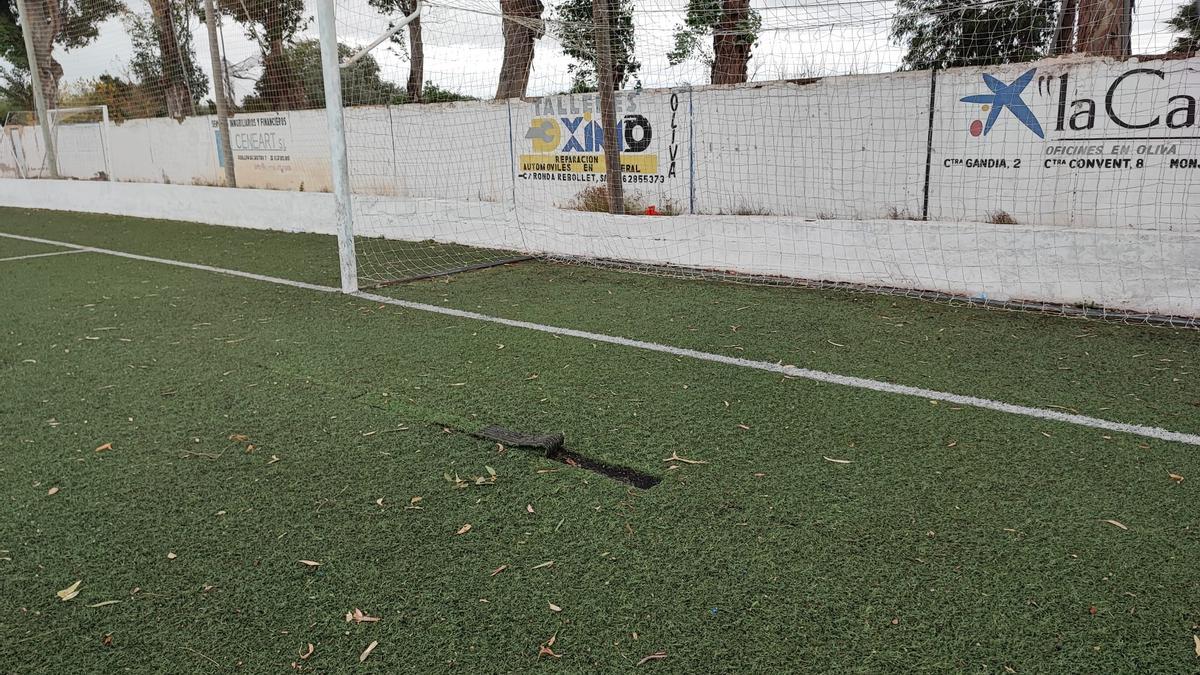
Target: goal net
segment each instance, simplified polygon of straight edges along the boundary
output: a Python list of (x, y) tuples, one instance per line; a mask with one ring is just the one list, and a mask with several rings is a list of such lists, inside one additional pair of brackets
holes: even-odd
[[(57, 148), (58, 172), (61, 177), (91, 180), (112, 180), (110, 152), (108, 147), (109, 129), (108, 108), (104, 105), (52, 109), (48, 110), (48, 120), (53, 145)], [(4, 122), (4, 145), (12, 160), (12, 166), (19, 178), (49, 177), (48, 155), (35, 111), (9, 111)]]
[[(347, 211), (358, 286), (366, 288), (527, 260), (590, 262), (661, 275), (705, 275), (736, 281), (825, 284), (1002, 305), (1099, 314), (1200, 316), (1200, 110), (1200, 13), (1194, 0), (902, 0), (773, 3), (762, 0), (331, 0), (334, 20), (326, 27), (316, 20), (323, 0), (128, 0), (120, 5), (63, 0), (87, 9), (59, 35), (41, 36), (42, 88), (50, 109), (88, 109), (52, 120), (64, 176), (314, 192), (334, 192), (336, 159), (348, 166)], [(28, 119), (5, 128), (0, 173), (46, 175), (41, 139)], [(339, 101), (326, 101), (322, 46), (338, 55)], [(329, 128), (329, 104), (342, 108), (342, 129)], [(96, 103), (114, 117), (111, 127), (96, 118)], [(330, 155), (332, 137), (344, 139), (345, 154)]]
[[(1185, 313), (1199, 291), (1194, 264), (1165, 253), (1164, 245), (1196, 251), (1200, 174), (1189, 169), (1200, 155), (1195, 114), (1197, 28), (1194, 5), (1171, 1), (934, 0), (776, 5), (736, 1), (570, 0), (544, 4), (536, 0), (430, 2), (337, 0), (337, 31), (344, 59), (407, 15), (419, 16), (342, 72), (359, 275), (369, 285), (533, 254), (552, 259), (602, 261), (657, 274), (701, 274), (772, 283), (819, 282), (1020, 306), (1049, 307), (1052, 297), (1100, 305), (1142, 294), (1178, 300), (1153, 303), (1165, 313)], [(623, 195), (613, 204), (599, 93), (604, 68), (614, 85), (615, 133)]]

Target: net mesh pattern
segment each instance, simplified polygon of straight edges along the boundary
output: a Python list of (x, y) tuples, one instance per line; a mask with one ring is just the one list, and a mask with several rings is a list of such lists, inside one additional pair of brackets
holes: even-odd
[[(533, 257), (614, 265), (646, 273), (864, 288), (1008, 306), (1139, 318), (1200, 315), (1197, 99), (1200, 95), (1200, 13), (1191, 0), (827, 0), (799, 3), (751, 0), (335, 0), (340, 71), (359, 283), (368, 287)], [(10, 109), (0, 150), (0, 173), (22, 178), (62, 177), (323, 192), (332, 188), (316, 5), (306, 0), (212, 0), (211, 19), (195, 0), (28, 0), (31, 52), (22, 41), (7, 51), (4, 95)], [(30, 75), (37, 74), (58, 159), (52, 164), (31, 93)], [(221, 101), (229, 108), (227, 149), (216, 114)], [(606, 135), (602, 103), (611, 98), (615, 118)], [(400, 30), (363, 55), (359, 51), (394, 26)], [(604, 150), (613, 148), (620, 167), (608, 167)], [(608, 180), (618, 174), (622, 195), (612, 194)]]

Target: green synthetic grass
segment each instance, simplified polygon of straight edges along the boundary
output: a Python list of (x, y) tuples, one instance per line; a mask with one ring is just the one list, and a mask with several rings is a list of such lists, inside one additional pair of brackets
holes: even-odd
[(63, 248), (34, 242), (30, 242), (5, 238), (0, 238), (0, 258), (7, 258), (48, 253), (63, 250)]
[[(855, 671), (1180, 672), (1198, 667), (1192, 635), (1200, 632), (1200, 524), (1193, 487), (1200, 465), (1193, 447), (812, 382), (155, 264), (85, 253), (0, 264), (2, 485), (0, 629), (6, 669), (22, 672), (285, 670), (294, 662), (314, 672), (547, 671), (592, 672), (631, 668), (647, 654), (668, 653), (640, 668), (669, 671)], [(947, 307), (892, 298), (669, 281), (575, 268), (524, 265), (393, 289), (398, 295), (498, 314), (857, 374), (1034, 404), (1071, 406), (1103, 416), (1196, 432), (1194, 334)], [(322, 238), (39, 212), (42, 225), (5, 211), (0, 230), (326, 283), (337, 273)], [(443, 430), (438, 421), (566, 432), (571, 449), (664, 477), (661, 485), (643, 492), (537, 456)], [(496, 471), (495, 484), (458, 489), (442, 475), (485, 476)], [(358, 607), (382, 621), (346, 624), (342, 615)], [(54, 594), (79, 579), (81, 595), (63, 603)], [(537, 654), (553, 635), (559, 659)], [(357, 656), (374, 640), (379, 645), (361, 665)], [(706, 464), (662, 461), (674, 453)]]

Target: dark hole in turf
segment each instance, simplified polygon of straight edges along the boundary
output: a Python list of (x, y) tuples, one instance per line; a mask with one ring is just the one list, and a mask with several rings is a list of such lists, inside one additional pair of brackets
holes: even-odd
[(494, 426), (489, 426), (472, 435), (513, 447), (525, 447), (542, 449), (548, 459), (593, 472), (611, 479), (631, 485), (640, 489), (650, 489), (661, 482), (660, 478), (626, 467), (619, 466), (593, 459), (564, 447), (564, 437), (560, 434), (525, 434)]

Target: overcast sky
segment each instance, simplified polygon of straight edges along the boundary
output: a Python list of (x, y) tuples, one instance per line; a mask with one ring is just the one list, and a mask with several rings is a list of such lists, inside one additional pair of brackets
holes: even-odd
[[(852, 73), (886, 72), (897, 68), (903, 51), (887, 39), (895, 6), (893, 0), (751, 0), (751, 5), (763, 15), (763, 29), (749, 65), (751, 80), (763, 80)], [(431, 0), (422, 16), (425, 40), (425, 79), (449, 89), (477, 97), (494, 95), (503, 45), (497, 0)], [(682, 19), (687, 0), (635, 0), (636, 55), (642, 64), (641, 81), (646, 88), (708, 83), (707, 68), (698, 62), (669, 67), (665, 55), (672, 49), (675, 29)], [(121, 20), (113, 19), (103, 25), (99, 38), (86, 47), (67, 52), (56, 46), (55, 55), (64, 68), (64, 83), (108, 73), (125, 74), (132, 49)], [(1183, 0), (1139, 0), (1135, 17), (1132, 42), (1135, 53), (1162, 53), (1173, 39), (1164, 24)], [(561, 92), (569, 86), (568, 66), (572, 60), (562, 53), (561, 45), (549, 35), (537, 42), (529, 95)], [(387, 19), (370, 8), (364, 0), (337, 0), (339, 41), (356, 46), (370, 41), (387, 28)], [(232, 63), (258, 58), (259, 46), (247, 39), (241, 26), (225, 17), (221, 31), (227, 60)], [(407, 63), (386, 44), (372, 52), (382, 66), (386, 78), (402, 84), (408, 75)], [(192, 24), (199, 64), (211, 76), (205, 27), (195, 19)], [(252, 89), (253, 80), (235, 81), (238, 99)], [(131, 10), (149, 14), (144, 0), (126, 0)], [(304, 34), (315, 38), (317, 31), (315, 18)], [(316, 16), (315, 5), (306, 0), (307, 15)], [(548, 13), (553, 0), (546, 0)]]

